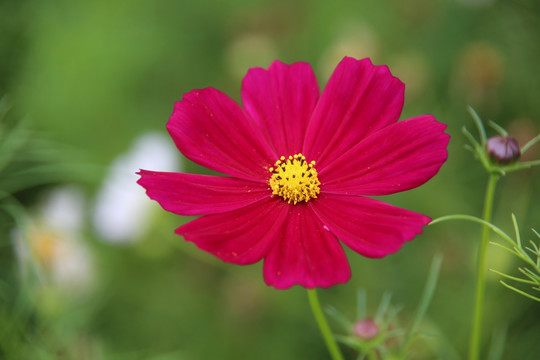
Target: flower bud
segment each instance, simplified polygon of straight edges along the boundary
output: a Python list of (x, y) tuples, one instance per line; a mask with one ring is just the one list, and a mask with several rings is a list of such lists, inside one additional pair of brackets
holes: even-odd
[(499, 164), (508, 164), (514, 162), (518, 160), (520, 156), (520, 149), (517, 141), (513, 138), (505, 136), (495, 136), (488, 139), (486, 143), (486, 148), (487, 152), (491, 159)]
[(356, 322), (353, 326), (353, 333), (359, 338), (366, 340), (370, 340), (376, 337), (379, 333), (379, 328), (377, 324), (373, 320), (369, 319), (364, 319), (366, 320), (361, 320)]

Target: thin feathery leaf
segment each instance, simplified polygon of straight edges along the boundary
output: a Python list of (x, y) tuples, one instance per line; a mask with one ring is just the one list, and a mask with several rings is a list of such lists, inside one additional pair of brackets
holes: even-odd
[(533, 261), (525, 250), (524, 248), (520, 247), (514, 246), (514, 248), (517, 252), (519, 255), (519, 257), (526, 261), (530, 264), (534, 266), (534, 262)]
[(509, 275), (498, 271), (493, 269), (491, 269), (489, 270), (499, 275), (515, 281), (531, 285), (535, 285), (538, 284), (534, 281), (512, 276)]
[(504, 346), (506, 342), (506, 336), (507, 332), (506, 328), (500, 328), (495, 330), (493, 334), (489, 353), (488, 360), (501, 360), (503, 355), (504, 350)]
[(530, 244), (534, 250), (530, 250), (532, 251), (539, 255), (540, 255), (540, 248), (538, 246), (534, 241), (530, 240), (529, 241)]
[(353, 324), (342, 314), (336, 309), (335, 308), (331, 306), (327, 306), (325, 310), (327, 314), (331, 316), (336, 322), (338, 322), (345, 332), (348, 332), (352, 330)]
[(490, 126), (502, 136), (508, 137), (508, 132), (502, 127), (493, 121), (491, 120), (489, 120), (488, 123)]
[(540, 134), (536, 136), (528, 142), (520, 149), (522, 154), (524, 153), (531, 147), (535, 144), (540, 141)]
[(482, 148), (482, 147), (474, 137), (468, 130), (464, 125), (462, 128), (462, 132), (464, 135), (469, 141), (473, 146), (474, 150), (477, 150)]
[(359, 289), (357, 293), (357, 317), (358, 319), (362, 319), (366, 318), (367, 298), (365, 290), (361, 289)]
[(535, 161), (521, 162), (517, 163), (510, 167), (505, 168), (506, 172), (512, 172), (524, 169), (526, 169), (530, 168), (534, 166), (540, 165), (540, 160), (533, 160)]
[(347, 345), (357, 350), (359, 350), (358, 347), (358, 340), (355, 338), (351, 336), (334, 335), (334, 337), (336, 340), (337, 341)]
[(10, 162), (14, 157), (17, 152), (29, 141), (31, 133), (26, 129), (22, 120), (18, 121), (14, 128), (10, 129), (6, 136), (2, 141), (0, 148), (0, 171), (3, 171)]
[(404, 306), (403, 305), (400, 305), (396, 306), (391, 306), (387, 313), (387, 323), (389, 323), (396, 318), (399, 313), (403, 310)]
[(533, 281), (534, 281), (538, 284), (540, 284), (540, 276), (528, 268), (525, 267), (517, 269), (521, 272), (521, 273), (528, 277)]
[[(521, 255), (517, 252), (510, 248), (496, 242), (489, 242), (490, 244), (501, 248), (519, 257), (521, 257)], [(514, 248), (515, 250), (515, 247)]]
[(525, 252), (521, 253), (520, 251), (520, 255), (518, 255), (522, 260), (534, 268), (538, 271), (540, 270), (537, 266), (535, 261), (530, 258)]
[(528, 251), (534, 255), (538, 256), (539, 255), (538, 250), (539, 249), (534, 249), (527, 246), (524, 249)]
[(534, 296), (527, 293), (512, 286), (505, 283), (505, 282), (501, 280), (500, 283), (506, 287), (522, 295), (532, 299), (540, 302), (540, 298)]
[(402, 348), (401, 355), (406, 354), (421, 323), (425, 315), (430, 304), (437, 285), (440, 269), (442, 262), (442, 256), (438, 254), (434, 256), (431, 264), (428, 278), (426, 282), (422, 296), (411, 327), (406, 337)]
[(475, 150), (471, 145), (467, 144), (466, 145), (465, 143), (464, 148), (469, 151), (474, 152)]
[(378, 323), (382, 322), (384, 316), (387, 312), (388, 306), (389, 308), (391, 298), (392, 296), (391, 292), (385, 292), (382, 298), (376, 314), (375, 317), (375, 322)]
[(517, 221), (515, 215), (512, 213), (511, 215), (514, 228), (516, 238), (516, 242), (519, 248), (520, 246), (521, 248), (521, 243), (519, 227), (517, 223)]
[(468, 111), (471, 115), (475, 123), (479, 133), (481, 140), (481, 144), (484, 145), (486, 141), (486, 133), (482, 121), (474, 109), (470, 106), (468, 106)]
[(530, 246), (532, 247), (525, 247), (525, 249), (526, 249), (532, 253), (533, 255), (540, 256), (540, 250), (536, 244), (531, 239), (530, 242)]

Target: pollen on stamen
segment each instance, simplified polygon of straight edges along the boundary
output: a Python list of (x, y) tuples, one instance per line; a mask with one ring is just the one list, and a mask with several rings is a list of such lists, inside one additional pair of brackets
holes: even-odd
[(317, 172), (314, 166), (316, 161), (307, 162), (305, 156), (300, 153), (288, 156), (289, 157), (281, 156), (269, 170), (272, 174), (269, 180), (269, 184), (273, 195), (279, 195), (289, 203), (296, 204), (303, 201), (306, 202), (311, 199), (316, 198), (320, 191), (319, 185), (321, 184), (317, 176)]

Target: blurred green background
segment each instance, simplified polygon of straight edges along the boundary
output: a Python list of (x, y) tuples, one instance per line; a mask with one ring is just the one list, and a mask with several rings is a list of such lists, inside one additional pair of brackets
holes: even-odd
[[(540, 132), (540, 4), (535, 0), (287, 1), (283, 0), (179, 1), (165, 0), (71, 1), (0, 0), (0, 108), (2, 116), (0, 154), (1, 227), (0, 250), (0, 359), (329, 359), (301, 287), (281, 292), (263, 285), (261, 264), (245, 267), (223, 264), (172, 233), (187, 219), (168, 214), (148, 199), (133, 200), (128, 192), (114, 198), (114, 189), (135, 182), (138, 167), (162, 171), (161, 162), (188, 172), (205, 171), (175, 154), (164, 128), (175, 102), (190, 89), (214, 86), (239, 101), (241, 79), (250, 66), (268, 66), (272, 60), (311, 62), (322, 87), (342, 56), (369, 57), (377, 64), (385, 64), (407, 84), (403, 118), (428, 113), (447, 124), (451, 139), (449, 159), (438, 176), (421, 188), (385, 198), (389, 202), (435, 217), (457, 213), (480, 216), (487, 174), (465, 148), (461, 127), (475, 128), (466, 108), (470, 104), (484, 120), (490, 119), (507, 128), (522, 145)], [(357, 289), (367, 290), (369, 309), (374, 312), (384, 292), (392, 291), (394, 304), (402, 304), (401, 322), (406, 328), (419, 301), (432, 257), (441, 252), (444, 258), (440, 281), (426, 320), (426, 331), (436, 335), (417, 342), (414, 359), (457, 359), (466, 355), (473, 298), (475, 253), (480, 234), (479, 225), (455, 222), (432, 226), (397, 253), (382, 260), (370, 260), (349, 252), (353, 276), (349, 283), (320, 291), (321, 299), (354, 320)], [(491, 335), (499, 329), (508, 328), (504, 359), (537, 359), (540, 307), (534, 302), (501, 287), (496, 275), (489, 273), (483, 351), (487, 354)], [(498, 186), (494, 223), (511, 233), (511, 212), (516, 214), (525, 239), (533, 239), (532, 227), (540, 230), (540, 185), (538, 169), (503, 177)], [(512, 273), (519, 264), (500, 249), (489, 248), (488, 267)], [(139, 146), (141, 137), (151, 132), (165, 152), (144, 163), (137, 158), (153, 151)], [(107, 208), (126, 216), (110, 229), (100, 230), (102, 218), (115, 220)], [(540, 159), (539, 146), (528, 151), (526, 159)], [(96, 216), (102, 199), (109, 198), (104, 215)]]

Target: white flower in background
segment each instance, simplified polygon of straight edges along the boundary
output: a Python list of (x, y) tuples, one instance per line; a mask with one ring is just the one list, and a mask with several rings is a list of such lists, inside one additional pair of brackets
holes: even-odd
[(27, 219), (25, 226), (14, 231), (14, 243), (23, 276), (27, 279), (32, 279), (35, 275), (41, 284), (47, 286), (52, 285), (60, 290), (64, 290), (70, 293), (84, 293), (91, 289), (94, 279), (94, 268), (91, 253), (85, 244), (81, 234), (84, 215), (84, 201), (82, 193), (74, 187), (66, 186), (51, 191), (40, 203), (34, 216)]
[(145, 195), (144, 189), (135, 183), (139, 177), (135, 174), (141, 168), (159, 168), (165, 171), (179, 172), (179, 157), (176, 149), (166, 136), (156, 133), (147, 133), (138, 138), (128, 152), (121, 155), (114, 160), (105, 179), (102, 187), (97, 195), (93, 218), (93, 224), (97, 233), (103, 240), (114, 243), (131, 243), (137, 240), (145, 231), (149, 225), (150, 211), (158, 205), (149, 201)]
[(83, 227), (85, 202), (83, 195), (79, 189), (70, 186), (66, 186), (50, 191), (39, 205), (39, 213), (44, 222), (54, 228), (75, 232), (79, 232)]

